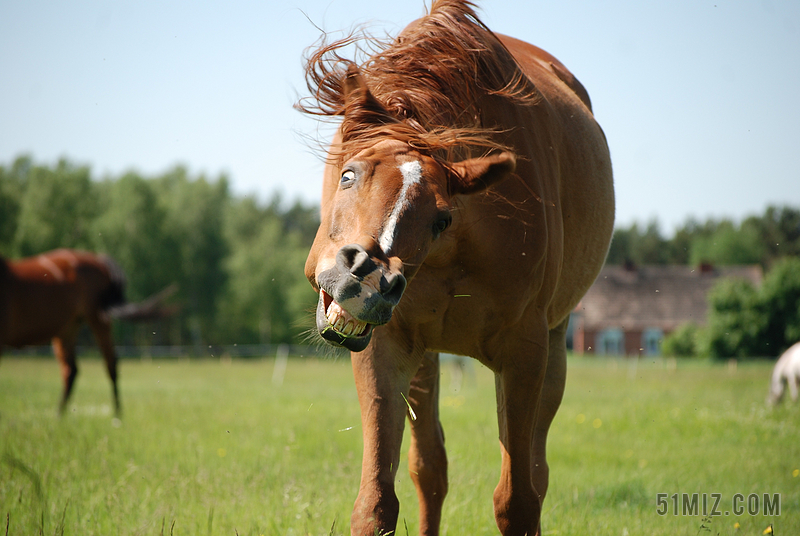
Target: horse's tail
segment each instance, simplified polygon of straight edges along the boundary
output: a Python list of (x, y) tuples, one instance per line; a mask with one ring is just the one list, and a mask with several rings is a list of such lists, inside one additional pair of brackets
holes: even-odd
[(134, 303), (129, 303), (124, 295), (127, 281), (124, 271), (113, 259), (105, 255), (101, 255), (100, 259), (107, 269), (109, 277), (109, 285), (100, 297), (101, 307), (110, 318), (129, 321), (139, 321), (165, 317), (173, 315), (177, 312), (177, 308), (173, 306), (165, 306), (161, 303), (175, 293), (178, 288), (175, 283), (140, 302)]
[(125, 274), (122, 268), (111, 258), (105, 255), (101, 255), (100, 259), (108, 271), (109, 280), (109, 284), (100, 297), (100, 303), (101, 307), (104, 311), (108, 311), (113, 308), (124, 305), (128, 302), (125, 297), (125, 289), (127, 282)]
[(175, 306), (168, 305), (164, 306), (162, 302), (174, 294), (178, 289), (178, 285), (173, 283), (164, 289), (140, 302), (136, 303), (124, 303), (114, 306), (107, 310), (110, 317), (117, 319), (129, 321), (136, 321), (147, 320), (166, 317), (174, 315), (179, 309)]

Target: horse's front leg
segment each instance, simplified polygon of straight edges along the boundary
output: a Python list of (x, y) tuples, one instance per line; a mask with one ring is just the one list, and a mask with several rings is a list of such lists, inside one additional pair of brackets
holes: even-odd
[(500, 366), (496, 371), (497, 410), (502, 459), (500, 480), (494, 492), (494, 506), (496, 522), (503, 536), (533, 536), (539, 534), (539, 528), (542, 497), (533, 485), (532, 447), (535, 427), (547, 365), (548, 343), (546, 324), (542, 330), (537, 330), (538, 336), (529, 331), (529, 338), (514, 345), (513, 349), (506, 347), (502, 356), (498, 356)]
[(409, 451), (409, 473), (416, 487), (420, 506), (420, 536), (438, 536), (443, 503), (448, 490), (447, 469), (448, 463), (444, 443), (444, 435), (438, 412), (440, 373), (438, 353), (427, 352), (417, 373), (412, 381), (408, 398), (414, 412), (410, 417), (411, 443)]
[(420, 365), (422, 351), (412, 355), (404, 351), (387, 336), (385, 328), (376, 330), (369, 346), (362, 352), (352, 354), (352, 363), (361, 412), (363, 440), (363, 451), (361, 483), (351, 520), (351, 535), (356, 536), (369, 536), (392, 533), (396, 527), (399, 510), (399, 502), (396, 496), (394, 484), (399, 462), (405, 417), (408, 411), (408, 393), (411, 380)]

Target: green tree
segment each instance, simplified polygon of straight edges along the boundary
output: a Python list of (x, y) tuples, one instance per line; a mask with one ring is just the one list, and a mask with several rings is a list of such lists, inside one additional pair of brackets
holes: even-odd
[(303, 268), (310, 243), (307, 217), (309, 212), (297, 204), (287, 212), (280, 211), (279, 198), (274, 198), (272, 203), (262, 210), (251, 198), (232, 202), (226, 214), (226, 236), (232, 250), (225, 263), (228, 284), (220, 310), (220, 319), (229, 337), (235, 337), (230, 342), (254, 342), (271, 343), (296, 341), (303, 331), (303, 320), (310, 316), (316, 302), (316, 296), (304, 276)]
[(609, 249), (608, 255), (606, 260), (606, 264), (613, 265), (621, 265), (627, 262), (633, 262), (632, 248), (631, 244), (634, 239), (633, 234), (636, 230), (635, 226), (628, 229), (620, 228), (615, 229)]
[(759, 264), (766, 269), (779, 259), (789, 256), (800, 256), (800, 210), (790, 207), (779, 207), (769, 206), (763, 215), (748, 217), (739, 224), (729, 220), (718, 220), (710, 219), (703, 222), (689, 218), (682, 227), (677, 230), (672, 238), (665, 238), (661, 235), (657, 222), (653, 221), (643, 228), (636, 223), (628, 228), (616, 228), (607, 260), (607, 264), (622, 264), (628, 262), (639, 264), (668, 264), (697, 265), (704, 263), (720, 265)]
[(789, 207), (779, 207), (769, 206), (762, 217), (751, 217), (746, 222), (751, 221), (751, 225), (757, 227), (765, 248), (766, 258), (763, 265), (771, 264), (776, 259), (788, 256), (800, 257), (800, 210)]
[(92, 244), (90, 233), (91, 222), (97, 211), (96, 199), (88, 167), (77, 167), (62, 159), (53, 170), (43, 166), (30, 166), (24, 176), (25, 188), (21, 199), (14, 241), (13, 253), (17, 256), (26, 256), (61, 247), (82, 248), (90, 248)]
[(688, 218), (682, 227), (677, 230), (671, 241), (673, 253), (671, 263), (675, 264), (690, 265), (694, 264), (691, 258), (692, 250), (692, 246), (695, 241), (704, 239), (712, 236), (719, 224), (714, 220), (708, 220), (701, 222), (692, 218)]
[(193, 180), (189, 178), (185, 168), (178, 167), (155, 180), (154, 188), (166, 215), (164, 224), (175, 242), (175, 248), (170, 257), (170, 263), (174, 265), (180, 275), (180, 296), (184, 303), (184, 312), (193, 341), (197, 346), (215, 342), (219, 334), (215, 324), (217, 303), (226, 284), (226, 274), (223, 267), (223, 261), (229, 250), (223, 235), (223, 213), (230, 200), (227, 180), (224, 176), (213, 182), (202, 176)]
[(608, 264), (621, 264), (629, 262), (641, 265), (648, 264), (667, 264), (671, 258), (671, 248), (669, 242), (662, 235), (657, 221), (651, 221), (643, 231), (639, 229), (639, 225), (635, 223), (628, 229), (617, 229), (613, 236), (607, 261)]
[(304, 248), (308, 249), (312, 244), (318, 230), (320, 221), (319, 214), (319, 206), (306, 206), (298, 200), (281, 216), (284, 222), (284, 227), (286, 232), (298, 232)]
[(699, 341), (700, 353), (718, 358), (763, 356), (768, 348), (764, 345), (763, 336), (766, 320), (762, 312), (758, 291), (753, 284), (748, 281), (739, 279), (724, 279), (715, 284), (708, 296), (709, 304), (708, 324)]
[(765, 250), (763, 240), (756, 225), (750, 220), (737, 228), (731, 221), (723, 220), (710, 236), (698, 236), (692, 242), (690, 248), (690, 264), (697, 265), (704, 263), (708, 263), (716, 265), (744, 265), (761, 263), (764, 258)]
[(765, 355), (777, 355), (796, 342), (800, 341), (800, 257), (788, 257), (777, 262), (768, 273), (760, 290), (761, 311), (765, 318), (764, 335), (765, 345), (769, 346), (771, 351)]
[(179, 264), (174, 263), (174, 254), (177, 249), (177, 241), (166, 225), (166, 208), (160, 204), (152, 183), (131, 171), (117, 180), (106, 180), (97, 184), (99, 203), (103, 210), (93, 223), (92, 227), (95, 250), (109, 254), (123, 267), (128, 275), (128, 298), (135, 301), (145, 298), (182, 278)]
[(633, 251), (634, 261), (638, 264), (665, 264), (669, 262), (671, 255), (669, 242), (662, 236), (659, 224), (654, 220), (648, 224), (647, 228), (640, 236), (639, 240), (634, 243)]
[(723, 280), (716, 284), (709, 295), (709, 312), (708, 325), (702, 337), (701, 348), (707, 354), (718, 358), (733, 357), (776, 356), (800, 339), (800, 258), (790, 257), (777, 262), (766, 276), (760, 289), (743, 280)]
[(699, 353), (699, 346), (698, 342), (701, 331), (700, 327), (693, 323), (687, 323), (680, 326), (674, 331), (664, 338), (662, 349), (664, 355), (678, 357), (696, 357)]
[(31, 158), (26, 156), (17, 158), (9, 169), (0, 165), (0, 255), (10, 256), (14, 255), (14, 242), (17, 230), (21, 203), (24, 192), (27, 177), (32, 164)]

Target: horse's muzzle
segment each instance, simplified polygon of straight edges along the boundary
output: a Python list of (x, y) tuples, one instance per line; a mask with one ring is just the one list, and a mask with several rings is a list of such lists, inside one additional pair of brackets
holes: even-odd
[(365, 248), (357, 244), (345, 246), (337, 253), (335, 266), (321, 273), (318, 278), (320, 292), (316, 315), (317, 328), (322, 337), (329, 343), (357, 352), (364, 350), (370, 341), (373, 326), (386, 324), (390, 321), (394, 307), (399, 303), (407, 284), (405, 277), (398, 271), (390, 269), (372, 259)]

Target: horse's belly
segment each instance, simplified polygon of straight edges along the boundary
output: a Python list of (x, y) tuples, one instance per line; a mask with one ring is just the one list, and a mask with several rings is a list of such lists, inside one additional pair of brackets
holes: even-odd
[(61, 305), (51, 304), (47, 307), (38, 307), (29, 302), (10, 308), (7, 339), (6, 344), (16, 347), (47, 343), (54, 337), (63, 334), (64, 330), (74, 324), (76, 315), (74, 309), (66, 304)]

